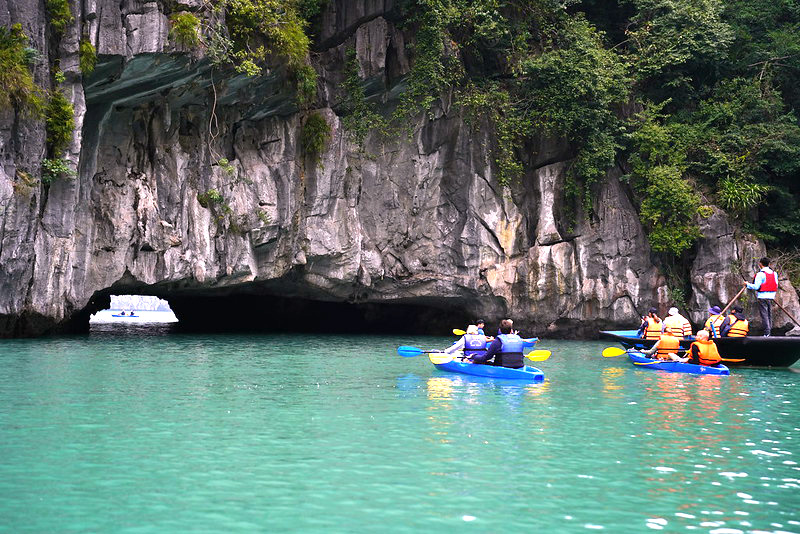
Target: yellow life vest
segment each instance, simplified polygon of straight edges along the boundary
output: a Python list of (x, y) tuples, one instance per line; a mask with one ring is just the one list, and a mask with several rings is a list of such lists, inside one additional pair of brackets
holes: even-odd
[(729, 316), (734, 318), (731, 324), (731, 328), (728, 332), (728, 337), (743, 337), (748, 335), (749, 329), (749, 323), (746, 319), (741, 321), (734, 316)]
[(653, 317), (647, 317), (647, 325), (644, 334), (644, 339), (649, 340), (658, 340), (661, 336), (661, 332), (662, 324), (659, 320), (658, 323)]
[[(724, 320), (724, 316), (720, 314), (716, 314), (710, 316), (705, 323), (704, 328), (709, 332), (712, 337), (720, 337), (721, 333), (720, 332), (721, 325)], [(712, 330), (712, 324), (714, 328)]]
[(692, 335), (692, 329), (690, 324), (687, 319), (681, 316), (670, 316), (664, 319), (664, 329), (672, 329), (676, 333), (681, 332), (683, 337), (688, 337)]
[(690, 352), (692, 346), (696, 346), (698, 348), (699, 356), (699, 364), (708, 366), (715, 365), (721, 362), (721, 357), (714, 342), (709, 340), (702, 341), (700, 340), (695, 340), (690, 347)]
[(680, 338), (664, 333), (660, 338), (657, 349), (658, 356), (665, 359), (669, 359), (668, 353), (677, 353), (680, 349)]

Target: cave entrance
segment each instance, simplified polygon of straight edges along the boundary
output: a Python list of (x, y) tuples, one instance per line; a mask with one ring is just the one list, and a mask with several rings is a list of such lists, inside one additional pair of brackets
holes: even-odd
[(180, 321), (176, 328), (181, 331), (218, 331), (292, 332), (367, 334), (447, 334), (454, 328), (465, 328), (470, 321), (462, 302), (458, 302), (432, 298), (388, 303), (355, 303), (326, 301), (302, 298), (280, 297), (268, 295), (236, 294), (223, 296), (169, 295), (169, 301)]
[(149, 295), (126, 294), (116, 295), (111, 294), (109, 307), (98, 311), (89, 317), (89, 329), (93, 332), (113, 332), (130, 329), (132, 327), (137, 330), (145, 328), (157, 328), (168, 331), (178, 320), (168, 301)]

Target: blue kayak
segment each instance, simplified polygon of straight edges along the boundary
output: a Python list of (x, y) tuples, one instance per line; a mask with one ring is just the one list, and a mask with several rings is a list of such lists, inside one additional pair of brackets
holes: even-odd
[(133, 318), (140, 317), (137, 315), (128, 315), (112, 314), (112, 317), (135, 317)]
[(718, 364), (714, 366), (707, 366), (681, 362), (673, 361), (663, 361), (649, 358), (640, 352), (629, 352), (629, 357), (632, 363), (638, 367), (644, 369), (654, 369), (672, 372), (678, 372), (694, 374), (726, 375), (730, 374), (728, 367), (722, 364)]
[(508, 368), (497, 366), (478, 364), (466, 363), (453, 360), (445, 363), (434, 364), (437, 369), (444, 371), (465, 374), (475, 376), (508, 379), (523, 380), (536, 383), (540, 383), (544, 381), (544, 373), (537, 368), (528, 366), (517, 369)]

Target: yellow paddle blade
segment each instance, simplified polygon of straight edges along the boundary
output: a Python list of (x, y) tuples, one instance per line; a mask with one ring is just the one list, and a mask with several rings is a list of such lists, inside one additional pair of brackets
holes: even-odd
[(551, 356), (551, 352), (547, 350), (534, 350), (525, 355), (529, 359), (533, 361), (545, 361)]
[(658, 361), (646, 362), (632, 362), (636, 365), (649, 365), (657, 363), (671, 363), (667, 361), (656, 360)]
[(459, 329), (453, 329), (452, 331), (454, 335), (461, 336), (465, 335), (466, 333), (466, 331)]
[(603, 357), (613, 357), (622, 355), (627, 353), (625, 350), (617, 347), (609, 347), (604, 349), (602, 353)]
[(434, 364), (443, 364), (452, 361), (453, 357), (451, 354), (439, 353), (430, 353), (428, 354), (430, 361)]
[(744, 358), (740, 359), (731, 359), (721, 358), (722, 361), (731, 362), (741, 362), (746, 360)]

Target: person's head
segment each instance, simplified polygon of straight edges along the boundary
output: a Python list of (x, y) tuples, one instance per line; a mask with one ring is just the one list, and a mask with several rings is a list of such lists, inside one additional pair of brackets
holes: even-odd
[(653, 307), (651, 307), (648, 311), (648, 315), (653, 316), (657, 315), (657, 308)]
[(739, 314), (743, 313), (743, 309), (742, 306), (737, 305), (732, 307), (732, 312), (738, 314)]
[(668, 315), (671, 316), (677, 316), (679, 313), (678, 309), (675, 307), (671, 307), (668, 311)]
[(479, 328), (483, 328), (485, 324), (484, 320), (482, 319), (477, 319), (475, 322), (476, 327)]
[(721, 312), (721, 308), (718, 306), (713, 306), (707, 311), (711, 314), (715, 315), (719, 315)]
[(468, 334), (473, 335), (478, 334), (478, 326), (474, 325), (470, 325), (467, 327), (466, 334)]
[(764, 257), (759, 260), (759, 264), (762, 268), (765, 267), (769, 267), (770, 263), (770, 259), (766, 257)]
[(709, 334), (707, 330), (703, 329), (702, 329), (698, 331), (696, 335), (696, 339), (701, 341), (705, 341), (709, 339)]
[(512, 330), (513, 325), (513, 321), (509, 319), (503, 319), (500, 323), (500, 332), (503, 334), (510, 334)]

